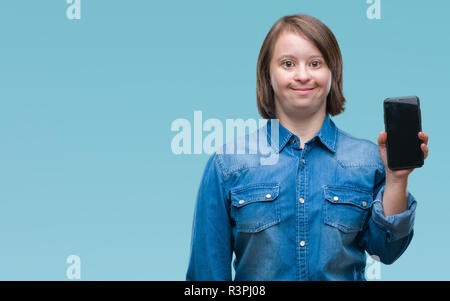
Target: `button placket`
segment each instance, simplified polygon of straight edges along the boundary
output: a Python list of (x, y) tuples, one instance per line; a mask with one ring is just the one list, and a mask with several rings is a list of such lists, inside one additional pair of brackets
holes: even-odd
[[(306, 204), (305, 195), (298, 195), (297, 212), (297, 241), (296, 239), (297, 247), (297, 266), (298, 280), (308, 280), (307, 271), (307, 251), (308, 247), (306, 243), (306, 238), (308, 237), (307, 214), (307, 208)], [(298, 174), (299, 184), (298, 191), (303, 194), (306, 190), (306, 183), (305, 179), (308, 177), (307, 172), (305, 155), (306, 155), (308, 149), (308, 145), (306, 143), (303, 148), (300, 149), (298, 160)]]

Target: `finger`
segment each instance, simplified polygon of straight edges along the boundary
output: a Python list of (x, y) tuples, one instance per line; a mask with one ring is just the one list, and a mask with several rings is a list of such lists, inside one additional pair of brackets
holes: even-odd
[(382, 132), (381, 131), (377, 140), (378, 144), (381, 145), (386, 144), (387, 138), (387, 133), (383, 131)]
[(426, 159), (427, 158), (429, 153), (429, 149), (426, 144), (422, 143), (421, 146), (421, 148), (424, 154), (424, 159)]
[(419, 132), (418, 135), (419, 139), (420, 139), (424, 142), (422, 143), (428, 144), (429, 137), (426, 133), (422, 132)]

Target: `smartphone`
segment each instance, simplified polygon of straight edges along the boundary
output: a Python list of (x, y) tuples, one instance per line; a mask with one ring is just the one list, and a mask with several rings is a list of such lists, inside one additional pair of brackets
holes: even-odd
[(422, 129), (421, 121), (420, 102), (418, 96), (408, 96), (404, 97), (398, 97), (388, 98), (384, 100), (384, 114), (385, 130), (387, 133), (387, 157), (388, 167), (393, 170), (405, 169), (422, 167), (424, 163), (424, 154), (420, 147), (423, 142), (419, 139), (418, 134)]

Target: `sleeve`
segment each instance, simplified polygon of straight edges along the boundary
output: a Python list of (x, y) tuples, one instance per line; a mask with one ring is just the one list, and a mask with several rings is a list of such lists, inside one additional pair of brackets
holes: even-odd
[(213, 281), (222, 280), (231, 281), (231, 262), (233, 249), (232, 246), (232, 234), (229, 210), (220, 163), (218, 159), (218, 155), (214, 153), (209, 160), (204, 171), (197, 197), (192, 230), (190, 259), (186, 277), (186, 281)]
[(360, 240), (360, 244), (370, 255), (374, 255), (378, 257), (383, 264), (391, 264), (397, 260), (405, 251), (412, 239), (416, 205), (417, 203), (413, 196), (408, 191), (408, 203), (407, 210), (398, 214), (385, 217), (383, 209), (382, 202), (385, 185), (385, 172), (384, 167), (377, 169), (376, 173), (374, 191), (375, 198), (373, 204), (370, 217), (362, 235)]

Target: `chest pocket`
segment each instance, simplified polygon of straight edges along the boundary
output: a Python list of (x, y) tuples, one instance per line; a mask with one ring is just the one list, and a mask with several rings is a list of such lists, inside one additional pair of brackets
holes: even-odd
[(325, 223), (338, 229), (345, 233), (357, 232), (362, 230), (373, 202), (373, 195), (370, 193), (357, 190), (352, 188), (344, 187), (332, 187), (324, 186), (324, 195), (325, 199), (324, 210), (324, 221)]
[(275, 184), (253, 184), (255, 185), (246, 186), (231, 190), (231, 217), (235, 220), (238, 232), (244, 232), (255, 233), (263, 230), (280, 222), (280, 217), (278, 200), (279, 192), (279, 185)]

